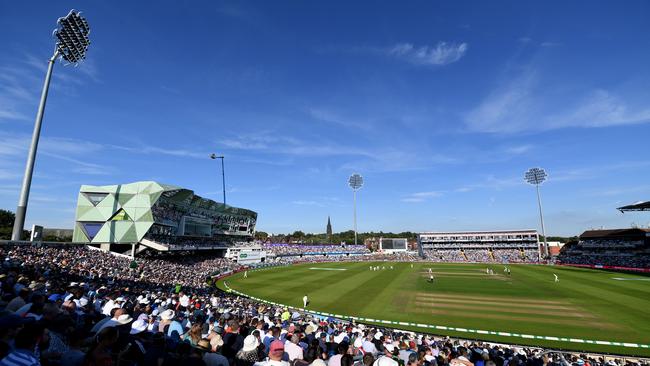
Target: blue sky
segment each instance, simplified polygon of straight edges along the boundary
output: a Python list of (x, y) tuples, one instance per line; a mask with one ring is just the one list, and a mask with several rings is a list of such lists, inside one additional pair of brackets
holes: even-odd
[(76, 195), (81, 184), (99, 185), (148, 180), (184, 186), (210, 198), (221, 200), (220, 164), (207, 158), (212, 151), (226, 155), (227, 203), (259, 212), (258, 229), (273, 233), (295, 231), (324, 232), (328, 214), (336, 232), (352, 228), (352, 193), (345, 183), (352, 172), (363, 174), (366, 184), (358, 193), (359, 230), (401, 231), (539, 228), (534, 188), (523, 183), (523, 173), (531, 166), (545, 167), (550, 178), (541, 188), (549, 235), (576, 235), (589, 228), (648, 225), (648, 214), (619, 214), (614, 207), (650, 198), (650, 87), (650, 3), (642, 1), (444, 2), (288, 2), (284, 1), (232, 2), (42, 2), (0, 2), (3, 50), (0, 54), (0, 207), (15, 210), (44, 71), (54, 43), (50, 35), (57, 19), (73, 7), (84, 12), (92, 28), (87, 62), (77, 67), (56, 64), (46, 111), (26, 223), (72, 228)]

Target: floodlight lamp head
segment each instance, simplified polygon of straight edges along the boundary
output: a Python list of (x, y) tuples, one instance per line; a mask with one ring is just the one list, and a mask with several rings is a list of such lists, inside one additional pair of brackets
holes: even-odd
[(354, 190), (356, 190), (360, 189), (363, 185), (363, 180), (362, 176), (356, 173), (355, 173), (350, 176), (350, 177), (348, 182), (350, 187)]
[(90, 28), (85, 18), (81, 16), (81, 13), (75, 10), (71, 10), (68, 15), (57, 20), (58, 27), (54, 30), (53, 35), (56, 40), (56, 51), (59, 56), (68, 63), (76, 65), (86, 58), (86, 52), (90, 43), (89, 36)]
[(526, 182), (532, 185), (538, 185), (544, 182), (548, 176), (544, 169), (536, 167), (537, 168), (531, 168), (526, 172), (524, 177)]
[(211, 159), (223, 159), (224, 157), (225, 156), (214, 154), (216, 153), (212, 153), (210, 156)]

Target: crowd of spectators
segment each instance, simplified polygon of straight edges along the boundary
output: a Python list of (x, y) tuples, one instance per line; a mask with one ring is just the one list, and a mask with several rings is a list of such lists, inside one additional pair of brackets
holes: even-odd
[(494, 249), (490, 250), (485, 248), (480, 249), (464, 248), (458, 248), (454, 249), (446, 249), (424, 250), (426, 261), (441, 262), (470, 262), (523, 263), (539, 262), (537, 251), (533, 249), (518, 249), (520, 248)]
[(27, 268), (37, 268), (42, 271), (72, 278), (78, 282), (112, 282), (117, 281), (128, 282), (137, 287), (148, 286), (152, 284), (159, 286), (174, 286), (179, 283), (197, 288), (204, 288), (206, 277), (215, 272), (226, 272), (240, 268), (237, 264), (225, 259), (214, 256), (196, 255), (169, 255), (164, 257), (138, 258), (135, 262), (130, 258), (80, 246), (60, 247), (17, 246), (13, 247), (1, 247), (0, 252), (5, 264), (18, 263)]
[(2, 262), (0, 270), (0, 365), (143, 365), (276, 366), (599, 366), (647, 365), (643, 362), (584, 355), (548, 354), (537, 348), (527, 348), (457, 340), (363, 325), (343, 320), (321, 318), (282, 307), (268, 305), (216, 290), (207, 279), (216, 267), (224, 272), (240, 269), (237, 265), (220, 258), (198, 258), (188, 255), (133, 260), (81, 247), (54, 248), (30, 246), (0, 247)]
[(231, 241), (227, 239), (223, 239), (218, 237), (200, 237), (178, 236), (158, 235), (147, 233), (144, 238), (159, 244), (167, 246), (172, 250), (187, 250), (201, 248), (224, 248), (231, 245)]
[(607, 240), (597, 239), (589, 239), (576, 242), (568, 243), (562, 248), (558, 257), (558, 262), (566, 264), (593, 265), (626, 267), (635, 268), (650, 268), (650, 247), (646, 245), (644, 241), (634, 240), (619, 240), (611, 239)]
[(262, 245), (263, 249), (269, 254), (280, 256), (321, 255), (331, 253), (352, 253), (356, 254), (371, 253), (364, 245), (312, 245), (290, 244), (273, 244), (267, 243)]
[(561, 254), (558, 259), (559, 263), (568, 264), (593, 265), (604, 266), (611, 266), (635, 268), (650, 268), (650, 253), (642, 255), (636, 254), (579, 254), (575, 255), (567, 254)]

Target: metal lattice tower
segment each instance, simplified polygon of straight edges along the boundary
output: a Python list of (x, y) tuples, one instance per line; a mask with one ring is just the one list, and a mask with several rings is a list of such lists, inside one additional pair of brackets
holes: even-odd
[(353, 173), (350, 177), (348, 181), (349, 186), (352, 188), (353, 192), (354, 227), (354, 231), (355, 245), (357, 245), (357, 226), (356, 203), (356, 194), (357, 190), (363, 186), (363, 177), (357, 173)]
[(536, 187), (537, 196), (539, 211), (542, 233), (544, 237), (544, 248), (546, 256), (550, 255), (549, 248), (545, 231), (545, 226), (543, 216), (543, 212), (539, 186), (546, 180), (548, 176), (544, 169), (538, 167), (534, 168), (530, 168), (525, 174), (524, 178), (526, 182)]

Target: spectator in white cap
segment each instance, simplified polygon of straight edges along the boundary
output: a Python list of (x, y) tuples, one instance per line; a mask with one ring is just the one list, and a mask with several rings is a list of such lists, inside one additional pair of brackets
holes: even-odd
[(147, 322), (142, 319), (138, 319), (131, 324), (130, 336), (131, 335), (128, 345), (121, 355), (121, 362), (130, 361), (132, 364), (139, 365), (143, 364), (146, 351), (145, 341), (147, 332)]
[(105, 328), (105, 325), (110, 323), (116, 321), (118, 317), (125, 313), (125, 310), (124, 310), (120, 308), (116, 308), (111, 310), (110, 316), (108, 316), (96, 323), (91, 330), (92, 333), (98, 333), (100, 330)]
[(171, 324), (172, 320), (175, 316), (175, 314), (174, 310), (168, 309), (163, 311), (160, 315), (161, 321), (159, 322), (159, 326), (158, 331), (163, 333), (166, 332), (166, 328)]
[(258, 348), (260, 344), (258, 339), (253, 334), (247, 336), (244, 340), (242, 349), (238, 351), (235, 357), (235, 366), (251, 366), (256, 362), (260, 361), (259, 355)]
[(374, 361), (373, 366), (399, 366), (399, 363), (391, 358), (386, 356), (382, 355)]
[(213, 333), (209, 337), (210, 351), (205, 353), (203, 359), (207, 366), (229, 366), (228, 360), (222, 355), (218, 352), (221, 346), (223, 346), (223, 341), (220, 335)]
[(130, 334), (132, 335), (136, 335), (146, 331), (147, 329), (147, 323), (146, 321), (142, 319), (138, 319), (131, 324), (131, 329)]
[(370, 332), (364, 341), (363, 340), (362, 347), (365, 353), (370, 353), (374, 355), (376, 355), (378, 352), (373, 342), (373, 334), (371, 333)]
[(109, 297), (109, 299), (104, 305), (102, 308), (102, 314), (108, 316), (110, 316), (111, 312), (114, 308), (119, 308), (120, 306), (116, 304), (112, 297)]
[[(129, 324), (133, 321), (133, 319), (130, 315), (125, 313), (121, 313), (121, 314), (112, 318), (112, 319), (105, 323), (103, 325), (99, 330), (100, 331), (105, 328), (110, 327), (116, 327)], [(116, 311), (116, 315), (119, 313), (117, 312)]]

